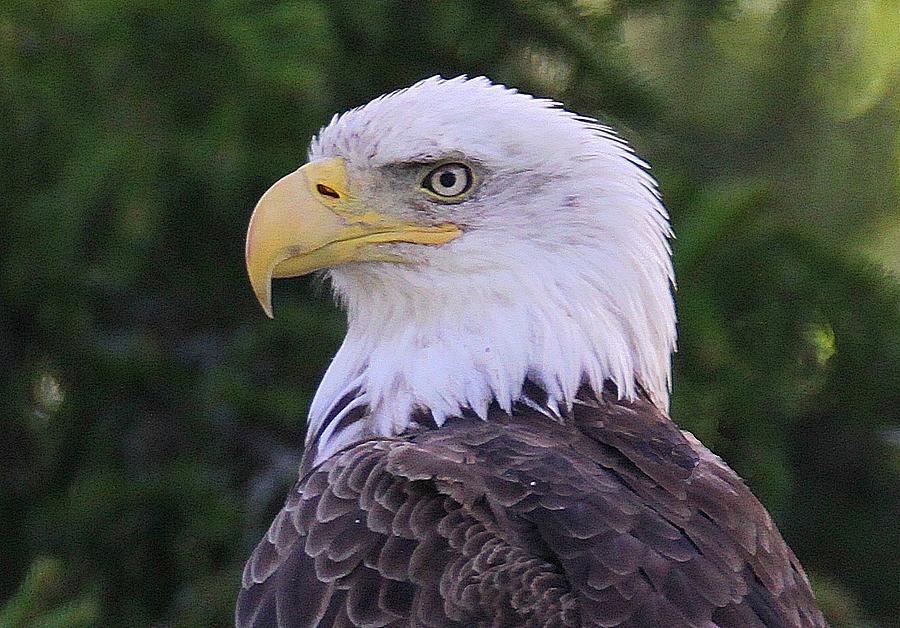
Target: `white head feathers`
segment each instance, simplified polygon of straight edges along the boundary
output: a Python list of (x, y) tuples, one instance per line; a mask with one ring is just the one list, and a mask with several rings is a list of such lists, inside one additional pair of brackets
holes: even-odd
[[(421, 219), (456, 223), (465, 233), (443, 246), (399, 245), (414, 264), (352, 263), (328, 271), (336, 293), (348, 310), (349, 330), (312, 403), (309, 436), (318, 440), (317, 461), (367, 434), (395, 435), (407, 428), (415, 411), (428, 409), (438, 424), (467, 408), (484, 417), (492, 400), (507, 410), (520, 397), (526, 377), (541, 386), (558, 407), (570, 406), (583, 383), (599, 392), (608, 379), (623, 397), (635, 397), (640, 385), (661, 408), (667, 409), (675, 326), (668, 216), (644, 165), (610, 129), (562, 109), (557, 103), (526, 96), (482, 78), (445, 80), (435, 76), (334, 118), (312, 143), (309, 158), (344, 157), (351, 177), (375, 187), (396, 165), (453, 160), (473, 164), (478, 186), (465, 202), (436, 206)], [(411, 217), (420, 210), (398, 196), (396, 205), (380, 209)], [(342, 415), (366, 406), (366, 418), (336, 429)]]

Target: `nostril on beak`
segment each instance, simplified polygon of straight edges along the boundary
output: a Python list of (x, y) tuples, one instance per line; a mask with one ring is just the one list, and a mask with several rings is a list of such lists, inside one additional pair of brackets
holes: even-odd
[(340, 195), (337, 191), (330, 187), (321, 183), (316, 185), (316, 189), (319, 194), (335, 199), (339, 199)]

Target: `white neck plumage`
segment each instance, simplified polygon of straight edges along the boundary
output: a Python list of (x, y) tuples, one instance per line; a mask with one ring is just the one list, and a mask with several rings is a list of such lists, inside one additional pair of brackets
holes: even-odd
[(471, 411), (485, 419), (492, 402), (508, 412), (521, 397), (527, 379), (547, 393), (546, 408), (556, 413), (569, 407), (583, 384), (599, 394), (606, 381), (614, 384), (621, 397), (634, 398), (642, 388), (656, 405), (666, 410), (670, 383), (670, 354), (674, 347), (675, 319), (670, 285), (671, 270), (667, 246), (661, 256), (659, 244), (665, 236), (643, 242), (636, 236), (630, 254), (609, 255), (600, 247), (520, 245), (492, 254), (490, 259), (477, 259), (480, 243), (471, 244), (471, 256), (454, 251), (451, 259), (467, 259), (466, 268), (427, 268), (391, 265), (349, 265), (331, 271), (332, 285), (348, 311), (348, 334), (316, 393), (310, 413), (306, 455), (317, 463), (355, 441), (372, 435), (393, 436), (408, 430), (416, 417), (426, 411), (439, 427), (447, 418)]

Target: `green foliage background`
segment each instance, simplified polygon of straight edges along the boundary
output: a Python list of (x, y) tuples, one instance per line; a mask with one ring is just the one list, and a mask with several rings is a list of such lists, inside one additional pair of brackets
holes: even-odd
[(278, 284), (276, 321), (264, 319), (244, 277), (242, 250), (246, 221), (257, 197), (269, 184), (304, 161), (307, 140), (332, 114), (432, 74), (481, 74), (557, 100), (616, 126), (654, 166), (680, 238), (675, 243), (681, 342), (676, 364), (673, 416), (737, 469), (767, 506), (810, 573), (834, 626), (900, 625), (900, 296), (889, 269), (900, 270), (900, 18), (895, 0), (581, 1), (474, 0), (405, 2), (303, 0), (281, 4), (235, 0), (195, 3), (170, 0), (33, 0), (0, 6), (0, 468), (0, 626), (229, 625), (241, 567), (295, 478), (308, 400), (342, 333), (343, 320), (324, 291), (303, 280)]

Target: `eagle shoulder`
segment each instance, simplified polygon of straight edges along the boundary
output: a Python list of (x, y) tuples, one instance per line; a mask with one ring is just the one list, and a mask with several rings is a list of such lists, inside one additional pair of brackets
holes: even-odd
[(439, 429), (361, 443), (330, 459), (299, 482), (246, 566), (237, 612), (238, 626), (704, 626), (824, 626), (804, 574), (763, 507), (727, 466), (647, 402), (601, 402), (576, 405), (569, 420), (556, 424), (538, 412), (494, 413), (487, 420), (455, 418)]
[(475, 488), (480, 470), (455, 457), (449, 449), (419, 444), (412, 438), (369, 440), (334, 456), (297, 483), (282, 509), (246, 564), (236, 611), (236, 624), (241, 627), (386, 626), (578, 626), (575, 604), (557, 567), (508, 542), (482, 492)]

